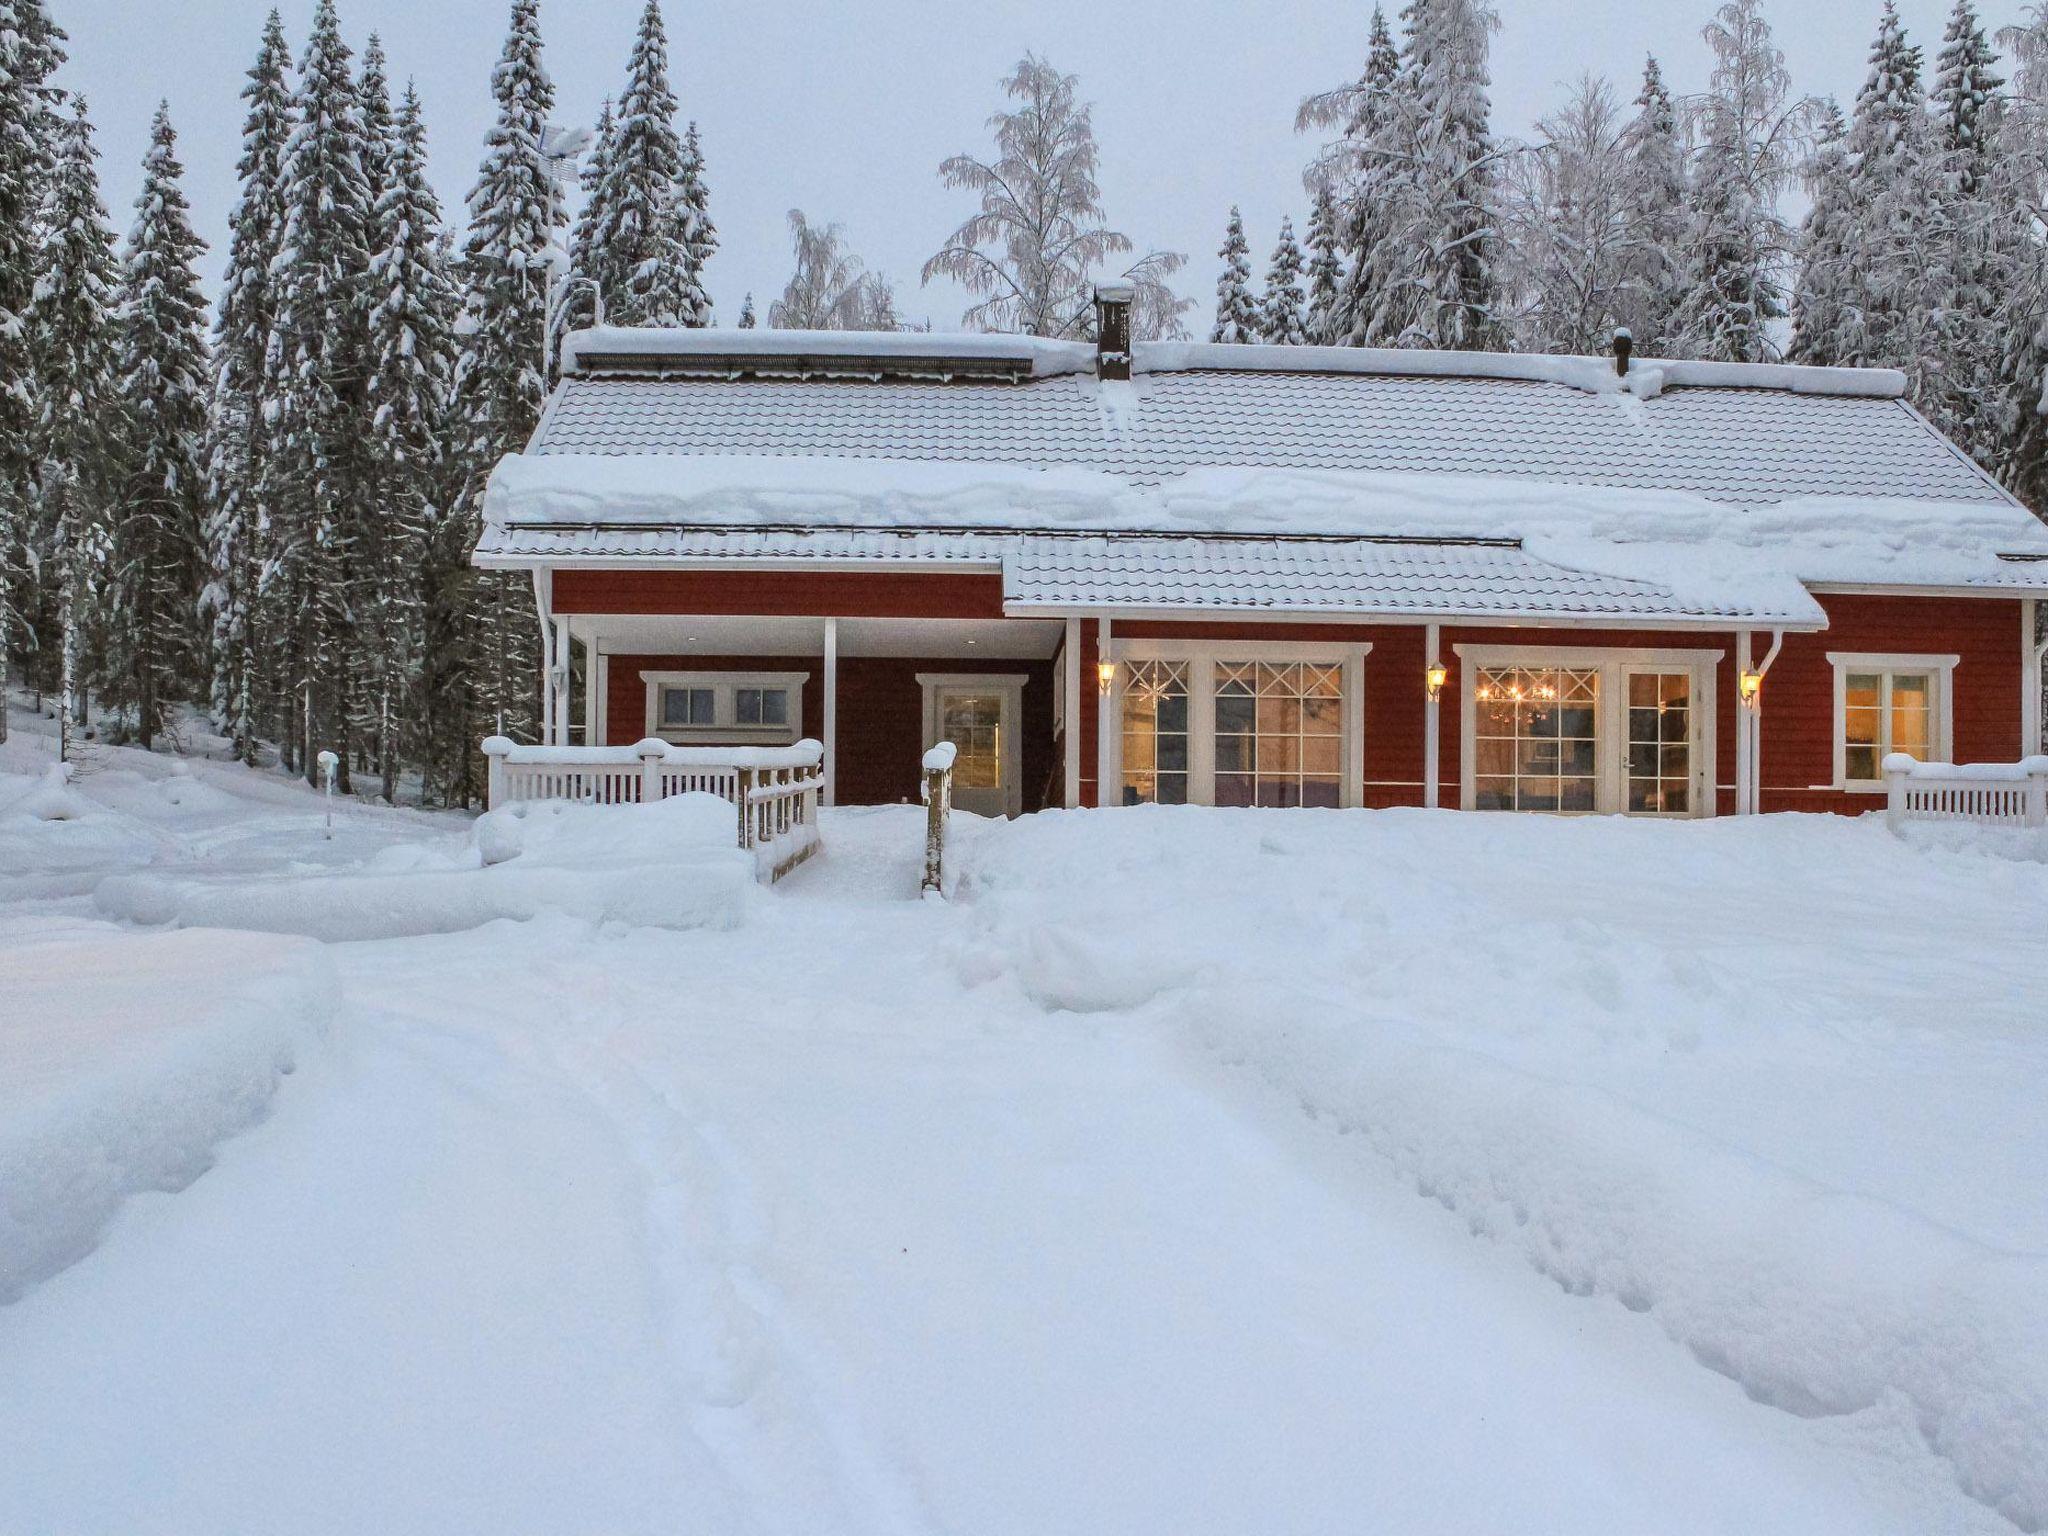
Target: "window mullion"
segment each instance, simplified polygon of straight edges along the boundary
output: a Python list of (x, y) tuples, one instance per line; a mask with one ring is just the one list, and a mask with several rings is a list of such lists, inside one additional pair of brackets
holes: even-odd
[(1215, 712), (1214, 707), (1215, 661), (1211, 653), (1197, 653), (1189, 659), (1189, 798), (1194, 804), (1215, 805)]

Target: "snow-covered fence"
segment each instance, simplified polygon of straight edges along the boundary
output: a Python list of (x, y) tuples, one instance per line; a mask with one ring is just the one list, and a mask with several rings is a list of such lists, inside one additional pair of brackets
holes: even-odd
[(957, 754), (957, 744), (943, 740), (927, 751), (923, 758), (921, 791), (927, 807), (927, 830), (921, 890), (943, 896), (944, 844), (950, 807), (953, 768)]
[(1887, 785), (1887, 820), (1893, 827), (1907, 820), (1948, 820), (2031, 826), (2048, 826), (2048, 755), (2028, 757), (2016, 763), (1964, 764), (1919, 761), (1906, 753), (1888, 754), (1882, 765)]
[(818, 846), (817, 811), (822, 784), (822, 744), (809, 739), (784, 748), (682, 747), (649, 737), (629, 747), (558, 747), (523, 745), (495, 735), (481, 743), (489, 762), (488, 800), (491, 810), (514, 802), (553, 799), (599, 805), (646, 804), (687, 793), (710, 793), (736, 807), (738, 846), (755, 853), (762, 877), (773, 882), (808, 857)]

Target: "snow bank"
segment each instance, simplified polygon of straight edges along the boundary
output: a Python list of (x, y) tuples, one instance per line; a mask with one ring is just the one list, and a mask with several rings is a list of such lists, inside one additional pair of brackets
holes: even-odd
[(1902, 844), (1877, 822), (1781, 817), (1711, 824), (1145, 808), (1132, 812), (1046, 815), (990, 831), (964, 852), (959, 888), (980, 925), (958, 962), (964, 977), (1007, 973), (1042, 1006), (1078, 1013), (1146, 1009), (1204, 1055), (1277, 1092), (1262, 1102), (1304, 1112), (1566, 1288), (1647, 1313), (1694, 1356), (1763, 1401), (1802, 1415), (1850, 1415), (1901, 1400), (1967, 1492), (2030, 1530), (2048, 1525), (2048, 1223), (2036, 1197), (2048, 1145), (2048, 1057), (2032, 970), (2048, 868), (1961, 845)]
[(90, 1251), (124, 1199), (143, 1190), (178, 1190), (209, 1168), (216, 1145), (264, 1115), (281, 1081), (326, 1027), (334, 1005), (335, 981), (318, 945), (241, 933), (125, 934), (96, 925), (44, 922), (14, 926), (0, 941), (0, 1303), (8, 1302)]
[(107, 915), (142, 924), (239, 928), (301, 935), (338, 942), (462, 931), (499, 919), (526, 920), (548, 912), (639, 926), (728, 929), (740, 924), (754, 887), (753, 860), (736, 847), (734, 809), (719, 797), (693, 793), (647, 805), (597, 807), (542, 801), (504, 808), (477, 820), (468, 849), (457, 855), (441, 844), (388, 850), (362, 870), (344, 873), (243, 875), (231, 878), (149, 873), (109, 877), (94, 889), (95, 904)]

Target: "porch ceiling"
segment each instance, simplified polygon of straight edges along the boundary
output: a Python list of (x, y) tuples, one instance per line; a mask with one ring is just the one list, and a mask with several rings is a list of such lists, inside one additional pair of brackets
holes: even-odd
[[(824, 618), (776, 616), (573, 615), (572, 632), (579, 645), (594, 638), (603, 654), (808, 656), (823, 654), (825, 623)], [(1065, 626), (1057, 619), (992, 619), (988, 620), (839, 618), (837, 650), (842, 657), (1047, 659), (1054, 654)]]

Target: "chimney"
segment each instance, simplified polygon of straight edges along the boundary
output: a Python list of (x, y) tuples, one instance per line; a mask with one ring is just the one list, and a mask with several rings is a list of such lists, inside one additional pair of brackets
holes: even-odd
[(1633, 345), (1632, 334), (1627, 327), (1617, 327), (1613, 333), (1612, 342), (1616, 373), (1621, 376), (1626, 376), (1629, 371)]
[(1125, 280), (1098, 284), (1094, 291), (1097, 314), (1097, 377), (1106, 380), (1129, 380), (1132, 372), (1130, 319), (1134, 293), (1134, 286)]

